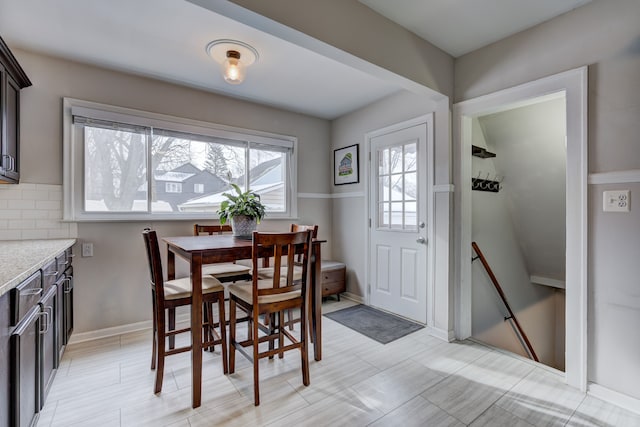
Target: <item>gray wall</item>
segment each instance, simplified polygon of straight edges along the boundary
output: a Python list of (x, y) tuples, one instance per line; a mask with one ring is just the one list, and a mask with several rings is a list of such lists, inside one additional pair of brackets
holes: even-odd
[[(296, 136), (298, 140), (298, 192), (328, 194), (331, 183), (330, 155), (330, 125), (327, 121), (136, 76), (103, 69), (23, 51), (15, 50), (15, 55), (34, 84), (22, 92), (21, 155), (22, 168), (21, 183), (62, 184), (62, 97), (68, 97), (250, 129)], [(192, 221), (156, 222), (78, 223), (78, 239), (94, 242), (94, 258), (76, 257), (74, 262), (76, 279), (76, 333), (129, 324), (151, 319), (151, 312), (147, 265), (140, 233), (144, 227), (153, 226), (160, 236), (192, 234)], [(319, 237), (330, 240), (324, 248), (327, 257), (331, 257), (331, 200), (326, 198), (299, 199), (299, 222), (319, 224)], [(287, 229), (290, 220), (267, 220), (259, 226), (265, 230)], [(186, 264), (179, 267), (186, 271)]]
[[(640, 3), (636, 0), (595, 0), (594, 2), (526, 31), (459, 58), (455, 67), (455, 100), (461, 101), (584, 65), (589, 65), (589, 173), (640, 169), (640, 119)], [(636, 332), (640, 321), (640, 301), (638, 288), (640, 244), (639, 209), (634, 203), (630, 214), (601, 213), (602, 191), (609, 188), (632, 190), (632, 200), (640, 195), (639, 183), (595, 185), (590, 186), (588, 253), (589, 276), (588, 339), (588, 380), (640, 399), (640, 362), (640, 335)]]

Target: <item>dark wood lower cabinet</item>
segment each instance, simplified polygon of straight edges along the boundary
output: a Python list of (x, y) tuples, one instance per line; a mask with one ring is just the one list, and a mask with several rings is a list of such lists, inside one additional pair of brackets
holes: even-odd
[(54, 284), (43, 297), (39, 303), (41, 314), (41, 326), (40, 330), (41, 338), (41, 350), (39, 355), (41, 359), (40, 391), (39, 400), (39, 409), (42, 409), (46, 397), (53, 382), (55, 371), (58, 367), (57, 330), (60, 324), (57, 314), (58, 297), (57, 292), (57, 285)]
[(13, 289), (0, 297), (0, 427), (32, 427), (37, 423), (39, 412), (43, 408), (66, 345), (69, 341), (73, 328), (73, 273), (71, 248), (53, 264), (49, 264)]
[(35, 424), (40, 407), (40, 360), (39, 356), (41, 343), (40, 326), (41, 311), (40, 306), (36, 305), (24, 316), (11, 335), (10, 340), (10, 382), (11, 386), (10, 405), (10, 425), (17, 427), (29, 427)]
[(65, 275), (66, 276), (63, 288), (64, 298), (62, 301), (63, 309), (62, 327), (64, 328), (63, 335), (63, 342), (65, 346), (68, 342), (73, 331), (74, 322), (73, 305), (74, 282), (73, 271), (73, 267), (71, 266), (66, 269)]

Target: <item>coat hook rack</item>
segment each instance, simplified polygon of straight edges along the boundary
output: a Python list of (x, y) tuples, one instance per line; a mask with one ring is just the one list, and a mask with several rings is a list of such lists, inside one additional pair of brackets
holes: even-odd
[(497, 193), (502, 188), (501, 184), (505, 177), (503, 176), (498, 179), (498, 175), (494, 175), (493, 179), (489, 179), (491, 173), (487, 173), (486, 178), (481, 178), (483, 172), (479, 172), (477, 177), (472, 179), (472, 190), (479, 191), (493, 192)]

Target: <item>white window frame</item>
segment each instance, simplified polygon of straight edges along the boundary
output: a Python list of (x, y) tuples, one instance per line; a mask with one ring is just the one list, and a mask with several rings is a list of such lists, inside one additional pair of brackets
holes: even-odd
[(202, 183), (194, 183), (193, 186), (193, 192), (197, 194), (203, 194), (204, 192), (204, 184)]
[(217, 219), (218, 215), (207, 212), (195, 212), (191, 213), (177, 212), (168, 213), (160, 212), (84, 212), (84, 150), (83, 142), (74, 130), (73, 114), (99, 115), (95, 118), (117, 122), (162, 128), (170, 130), (237, 140), (246, 140), (261, 144), (290, 148), (291, 152), (286, 170), (286, 196), (287, 210), (283, 212), (267, 212), (266, 219), (297, 219), (297, 154), (298, 142), (296, 137), (240, 128), (115, 106), (70, 98), (63, 98), (63, 220), (77, 222), (139, 221), (160, 220), (206, 220)]

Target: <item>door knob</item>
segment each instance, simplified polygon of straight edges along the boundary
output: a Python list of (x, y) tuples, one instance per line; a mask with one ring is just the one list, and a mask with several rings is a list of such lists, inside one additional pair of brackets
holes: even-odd
[(418, 226), (422, 229), (425, 228), (426, 225), (424, 221), (423, 221), (421, 222), (420, 222)]
[(422, 244), (426, 244), (426, 239), (422, 236), (421, 236), (416, 239), (416, 242)]

